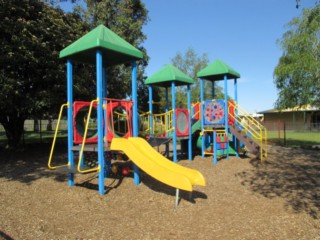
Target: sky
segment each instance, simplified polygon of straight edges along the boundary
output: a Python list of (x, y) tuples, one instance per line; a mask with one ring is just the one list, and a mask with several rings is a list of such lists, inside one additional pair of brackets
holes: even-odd
[[(287, 30), (286, 26), (293, 18), (301, 15), (303, 8), (314, 7), (315, 0), (300, 0), (301, 6), (296, 10), (296, 0), (165, 0), (142, 0), (149, 12), (149, 22), (144, 26), (143, 31), (147, 37), (143, 45), (147, 50), (150, 59), (146, 72), (146, 76), (152, 75), (165, 65), (170, 63), (178, 52), (184, 54), (188, 48), (192, 48), (200, 56), (205, 53), (209, 56), (209, 64), (219, 58), (242, 75), (238, 80), (238, 102), (249, 114), (274, 108), (274, 104), (277, 98), (277, 90), (274, 83), (273, 72), (283, 51), (277, 42)], [(228, 89), (228, 95), (234, 97), (233, 80), (229, 80)], [(221, 87), (224, 82), (220, 82)]]

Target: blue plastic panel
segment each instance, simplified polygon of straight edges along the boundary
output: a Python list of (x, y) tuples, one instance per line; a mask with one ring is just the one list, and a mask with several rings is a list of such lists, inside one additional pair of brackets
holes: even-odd
[(224, 117), (225, 111), (225, 104), (223, 100), (219, 99), (220, 100), (206, 100), (204, 104), (203, 114), (204, 124), (207, 125), (217, 125), (224, 124), (225, 122), (225, 115)]

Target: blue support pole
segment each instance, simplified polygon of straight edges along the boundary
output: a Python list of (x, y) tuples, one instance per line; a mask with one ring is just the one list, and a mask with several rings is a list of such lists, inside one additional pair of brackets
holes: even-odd
[(202, 158), (206, 157), (205, 156), (204, 154), (205, 150), (205, 140), (203, 130), (204, 132), (204, 121), (203, 116), (204, 100), (204, 80), (202, 79), (200, 79), (200, 106), (201, 112), (200, 110), (201, 118), (201, 132), (203, 133), (202, 138), (202, 149), (201, 154), (202, 152)]
[(97, 50), (96, 55), (96, 93), (98, 101), (97, 108), (97, 116), (98, 148), (98, 163), (100, 167), (99, 174), (99, 180), (98, 178), (99, 186), (99, 192), (101, 195), (105, 194), (104, 183), (105, 166), (104, 157), (104, 147), (103, 134), (104, 136), (103, 127), (103, 74), (103, 62), (102, 54), (101, 50)]
[[(102, 69), (102, 96), (104, 99), (107, 98), (107, 82), (106, 69), (104, 66)], [(106, 109), (103, 109), (103, 122), (106, 124), (103, 124), (104, 139), (105, 144), (107, 141), (107, 135), (106, 118)], [(106, 100), (103, 100), (103, 104), (106, 108), (107, 107), (106, 104), (107, 104)]]
[(192, 119), (191, 113), (192, 115), (191, 106), (191, 92), (190, 85), (187, 85), (187, 89), (188, 105), (188, 109), (189, 131), (188, 148), (188, 159), (191, 160), (192, 160), (192, 128), (191, 130), (192, 122), (191, 123)]
[(176, 108), (175, 103), (176, 99), (175, 92), (175, 81), (172, 81), (171, 84), (172, 97), (172, 101), (173, 119), (173, 129), (174, 127), (173, 134), (173, 161), (176, 162), (177, 162), (177, 144), (176, 127)]
[[(234, 96), (235, 106), (237, 106), (238, 102), (237, 83), (237, 78), (235, 78), (234, 81)], [(234, 145), (236, 153), (236, 157), (239, 157), (238, 144), (238, 140), (234, 135)], [(238, 114), (238, 111), (236, 107), (235, 111), (235, 116), (239, 115)], [(236, 121), (235, 124), (237, 124)]]
[[(72, 63), (70, 59), (68, 59), (67, 62), (67, 96), (68, 108), (67, 112), (68, 138), (68, 161), (70, 168), (74, 168), (74, 157), (72, 149), (73, 145), (73, 94), (73, 67)], [(69, 186), (74, 186), (74, 174), (69, 172), (68, 179)]]
[(213, 155), (214, 167), (217, 163), (217, 135), (215, 130), (213, 133), (213, 149), (214, 153), (213, 151)]
[[(169, 96), (168, 91), (168, 87), (165, 87), (165, 99), (166, 103), (165, 108), (165, 112), (166, 114), (169, 110), (169, 99), (168, 94)], [(166, 156), (169, 157), (169, 143), (166, 143)], [(166, 121), (167, 126), (165, 127), (168, 128), (168, 122), (170, 121)], [(169, 134), (169, 133), (167, 133), (166, 135), (168, 138)], [(167, 120), (168, 120), (168, 116), (166, 115)]]
[[(228, 138), (228, 88), (227, 81), (227, 77), (225, 74), (224, 79), (224, 89), (225, 111), (224, 115), (225, 119), (225, 131), (226, 133)], [(227, 160), (229, 155), (227, 154)], [(227, 148), (227, 153), (228, 153), (228, 149)]]
[(212, 81), (212, 90), (211, 95), (212, 93), (212, 99), (216, 98), (215, 97), (215, 81)]
[(166, 103), (165, 110), (166, 114), (169, 110), (168, 104), (169, 102), (168, 91), (168, 87), (165, 87), (165, 97)]
[(152, 90), (153, 90), (151, 85), (148, 86), (149, 96), (149, 108), (150, 116), (149, 121), (150, 129), (149, 133), (151, 138), (153, 135), (153, 130), (154, 132), (153, 125), (153, 94), (152, 96), (153, 92)]
[[(133, 105), (133, 115), (132, 113), (133, 119), (133, 137), (138, 137), (138, 107), (137, 88), (137, 71), (136, 62), (134, 61), (132, 61), (132, 100), (134, 104)], [(136, 185), (140, 184), (139, 169), (135, 164), (134, 167), (134, 181), (135, 185)]]

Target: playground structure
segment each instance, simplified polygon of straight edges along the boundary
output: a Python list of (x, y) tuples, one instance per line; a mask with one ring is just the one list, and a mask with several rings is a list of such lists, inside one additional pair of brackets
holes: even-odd
[[(262, 160), (267, 159), (267, 132), (265, 127), (258, 121), (251, 116), (237, 104), (237, 79), (241, 75), (219, 59), (206, 67), (197, 74), (200, 79), (200, 102), (191, 104), (190, 93), (190, 86), (194, 81), (178, 69), (171, 65), (167, 65), (151, 76), (145, 81), (149, 89), (149, 107), (148, 118), (149, 124), (148, 128), (151, 136), (155, 134), (155, 127), (154, 122), (161, 122), (164, 127), (161, 135), (172, 138), (173, 150), (173, 161), (177, 162), (177, 140), (188, 151), (188, 160), (192, 159), (192, 149), (197, 147), (201, 149), (201, 154), (203, 158), (207, 155), (213, 155), (214, 165), (219, 157), (224, 157), (228, 158), (229, 154), (233, 154), (238, 157), (240, 152), (250, 152), (256, 155)], [(164, 103), (166, 107), (165, 113), (157, 114), (153, 114), (152, 107), (152, 90), (154, 86), (165, 88), (166, 99)], [(182, 86), (187, 84), (187, 109), (176, 108), (175, 91), (176, 86)], [(214, 82), (224, 80), (224, 99), (215, 99), (214, 86)], [(204, 80), (212, 81), (211, 100), (204, 99)], [(234, 100), (228, 100), (227, 79), (234, 79)], [(171, 86), (172, 108), (169, 110), (168, 91)], [(195, 142), (191, 139), (197, 139)]]
[[(238, 105), (237, 80), (240, 76), (240, 74), (219, 59), (218, 59), (200, 71), (199, 71), (197, 75), (200, 79), (200, 99), (202, 112), (201, 127), (200, 135), (203, 136), (201, 140), (202, 158), (207, 154), (213, 154), (214, 164), (217, 164), (217, 157), (223, 155), (228, 158), (230, 152), (234, 153), (238, 158), (239, 154), (239, 151), (249, 151), (254, 154), (262, 160), (267, 159), (267, 132), (266, 128)], [(224, 80), (224, 99), (217, 100), (215, 99), (214, 82)], [(212, 82), (212, 100), (204, 100), (204, 81), (206, 80)], [(234, 79), (234, 97), (232, 101), (228, 101), (228, 87), (227, 80)], [(207, 151), (206, 137), (209, 133), (211, 136), (211, 142), (213, 146), (213, 153), (211, 151)]]
[[(103, 25), (100, 25), (61, 51), (60, 58), (67, 58), (67, 102), (61, 106), (55, 133), (49, 157), (48, 167), (53, 170), (59, 170), (68, 172), (69, 186), (74, 186), (74, 173), (81, 173), (98, 172), (99, 194), (105, 194), (104, 180), (112, 166), (112, 152), (119, 151), (126, 153), (134, 164), (133, 169), (134, 180), (135, 184), (140, 184), (139, 169), (143, 170), (151, 176), (168, 185), (182, 190), (191, 191), (193, 185), (205, 186), (205, 180), (200, 172), (177, 165), (159, 154), (142, 139), (138, 137), (137, 75), (136, 61), (143, 58), (143, 53), (131, 45)], [(106, 90), (107, 84), (106, 67), (131, 61), (132, 73), (132, 101), (112, 99), (108, 99)], [(96, 65), (96, 98), (90, 102), (73, 102), (73, 62), (79, 62)], [(62, 113), (67, 108), (68, 136), (68, 160), (66, 164), (58, 165), (54, 163), (53, 154)], [(86, 152), (95, 152), (97, 156), (97, 165), (91, 167), (84, 166), (84, 157)], [(115, 126), (126, 121), (127, 130), (122, 139), (116, 132)], [(77, 167), (74, 152), (79, 154)], [(117, 112), (118, 107), (122, 108), (124, 112)], [(96, 128), (96, 132), (90, 130)]]
[[(61, 106), (48, 164), (50, 169), (61, 170), (68, 172), (70, 186), (74, 186), (74, 173), (81, 173), (98, 172), (99, 194), (105, 194), (104, 180), (114, 168), (112, 164), (113, 156), (121, 152), (125, 153), (134, 164), (132, 170), (135, 184), (140, 184), (139, 169), (141, 169), (154, 178), (174, 188), (191, 191), (193, 185), (205, 186), (205, 180), (200, 172), (177, 165), (177, 141), (188, 151), (188, 159), (191, 160), (193, 155), (193, 148), (200, 147), (202, 156), (213, 155), (215, 165), (218, 158), (224, 156), (228, 157), (230, 153), (238, 156), (241, 149), (248, 150), (263, 159), (267, 157), (266, 143), (267, 135), (265, 128), (257, 121), (246, 114), (237, 104), (237, 79), (241, 75), (219, 60), (214, 62), (199, 72), (201, 90), (200, 95), (200, 102), (191, 104), (191, 95), (190, 88), (194, 80), (172, 65), (167, 65), (158, 72), (148, 78), (144, 83), (148, 85), (149, 93), (149, 112), (138, 115), (137, 96), (137, 76), (136, 61), (144, 57), (141, 52), (104, 26), (100, 25), (61, 51), (60, 58), (67, 58), (67, 102)], [(123, 100), (107, 98), (106, 88), (107, 86), (106, 67), (131, 61), (132, 73), (132, 100)], [(73, 102), (73, 62), (81, 62), (96, 65), (96, 98), (90, 102), (78, 101)], [(68, 163), (61, 165), (55, 165), (53, 159), (53, 153), (62, 112), (67, 109), (68, 127)], [(159, 154), (150, 144), (154, 138), (156, 125), (161, 126), (160, 135), (168, 146), (168, 142), (172, 139), (173, 153), (173, 162)], [(165, 113), (153, 114), (152, 86), (165, 87), (166, 99)], [(187, 108), (176, 108), (175, 88), (183, 85), (187, 85)], [(225, 99), (221, 100), (214, 100), (214, 81), (224, 80)], [(234, 101), (228, 101), (227, 84), (227, 79), (234, 79), (235, 87)], [(204, 80), (212, 81), (212, 99), (204, 100)], [(148, 122), (146, 129), (150, 136), (150, 142), (138, 137), (140, 124)], [(87, 153), (96, 153), (97, 159), (97, 164), (86, 167), (84, 163)], [(171, 109), (169, 109), (169, 90), (171, 86)], [(75, 153), (78, 153), (77, 163), (75, 159)], [(245, 124), (241, 122), (245, 118)]]

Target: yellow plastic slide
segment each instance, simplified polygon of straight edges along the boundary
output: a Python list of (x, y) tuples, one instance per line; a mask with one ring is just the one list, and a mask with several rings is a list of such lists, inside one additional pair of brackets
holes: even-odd
[(154, 178), (172, 187), (188, 191), (192, 191), (192, 185), (198, 185), (205, 186), (205, 180), (201, 173), (196, 170), (184, 167), (172, 162), (164, 157), (160, 154), (153, 148), (143, 139), (138, 137), (136, 138), (131, 138), (127, 139), (123, 138), (115, 138), (112, 140), (110, 149), (122, 151), (141, 169)]

